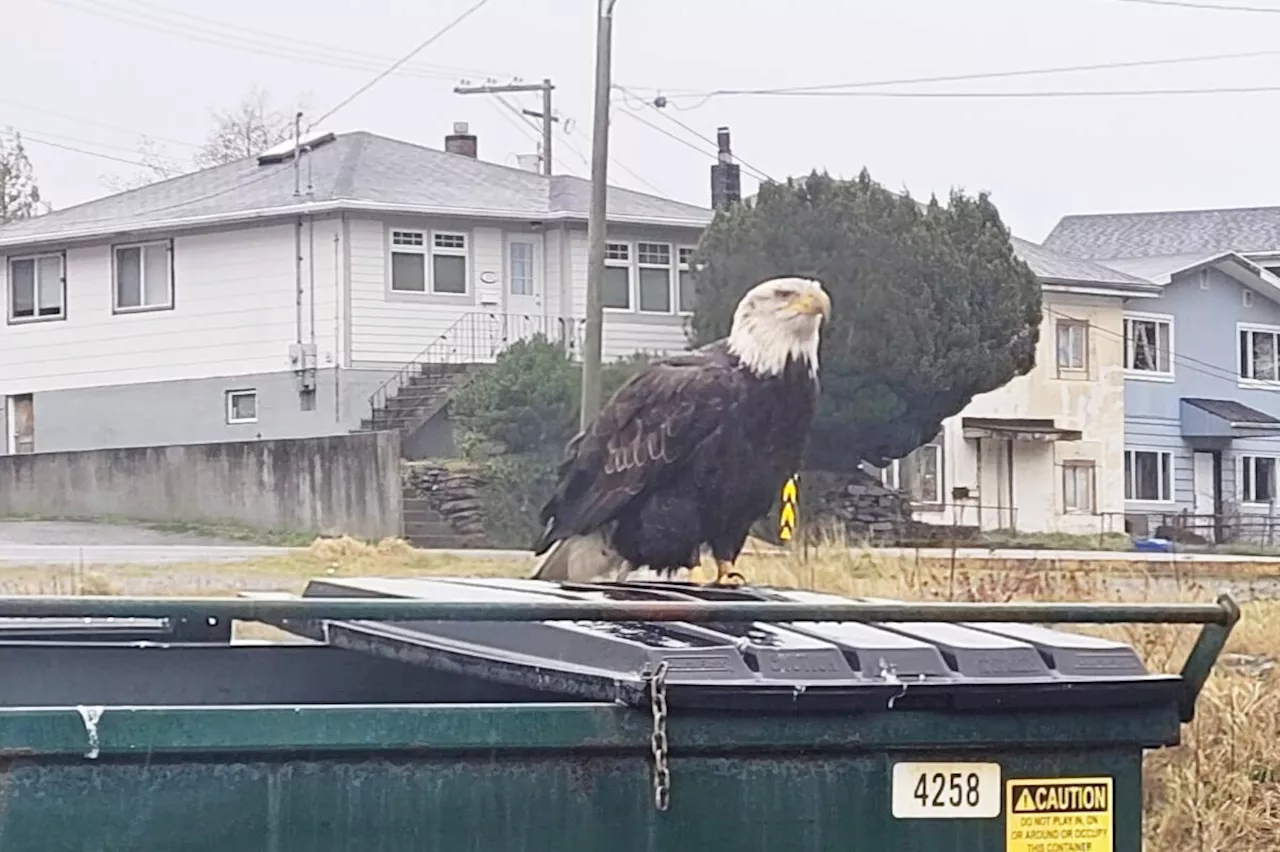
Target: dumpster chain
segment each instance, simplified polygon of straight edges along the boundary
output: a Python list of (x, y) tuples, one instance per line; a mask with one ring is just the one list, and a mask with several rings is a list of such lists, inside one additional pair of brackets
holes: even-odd
[(668, 747), (666, 727), (667, 715), (666, 692), (665, 681), (669, 665), (667, 661), (662, 660), (654, 672), (645, 674), (645, 678), (648, 683), (653, 721), (653, 731), (651, 737), (651, 748), (654, 760), (654, 799), (657, 810), (666, 811), (669, 805), (670, 777), (668, 766)]

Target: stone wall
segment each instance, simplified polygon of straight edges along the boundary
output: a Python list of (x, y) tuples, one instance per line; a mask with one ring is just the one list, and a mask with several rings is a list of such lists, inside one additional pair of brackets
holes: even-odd
[(441, 514), (459, 535), (467, 536), (481, 543), (485, 538), (484, 509), (480, 494), (481, 481), (473, 464), (458, 460), (426, 459), (402, 463), (402, 477), (406, 496), (424, 497), (433, 509)]
[(952, 540), (958, 535), (969, 537), (969, 528), (940, 527), (913, 520), (910, 501), (906, 494), (883, 485), (879, 479), (862, 471), (839, 473), (823, 471), (809, 471), (801, 473), (801, 516), (811, 521), (842, 524), (848, 539), (889, 546)]

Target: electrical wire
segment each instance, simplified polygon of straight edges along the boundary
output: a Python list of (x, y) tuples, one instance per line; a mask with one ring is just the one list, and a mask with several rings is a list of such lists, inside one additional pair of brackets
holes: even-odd
[[(1237, 52), (1145, 60), (1136, 60), (985, 72), (922, 76), (799, 86), (760, 88), (729, 88), (706, 91), (653, 89), (665, 96), (669, 104), (677, 109), (686, 110), (699, 108), (712, 98), (779, 94), (784, 95), (798, 95), (804, 93), (833, 92), (843, 90), (934, 83), (957, 82), (1083, 72), (1243, 59), (1280, 55), (1279, 49)], [(696, 104), (681, 106), (675, 101), (697, 98)], [(648, 90), (653, 87), (634, 86), (629, 88)]]
[(1079, 97), (1121, 97), (1202, 95), (1266, 93), (1280, 91), (1280, 84), (1255, 86), (1163, 89), (1026, 91), (949, 92), (945, 91), (873, 91), (869, 90), (841, 91), (762, 91), (744, 94), (766, 97), (870, 98), (911, 99), (1043, 99)]
[(105, 123), (45, 108), (5, 99), (0, 99), (0, 103), (16, 108), (58, 117), (75, 122), (99, 127), (134, 136), (141, 137), (197, 149), (201, 147), (197, 144), (176, 139), (139, 132), (135, 129), (126, 128), (122, 126)]
[(425, 40), (417, 45), (414, 49), (380, 73), (371, 80), (310, 124), (312, 128), (327, 119), (361, 95), (416, 55), (460, 24), (467, 18), (488, 4), (492, 0), (479, 0), (477, 2)]
[[(665, 112), (655, 103), (641, 99), (645, 105), (694, 136), (710, 145), (716, 151), (712, 156), (718, 160), (719, 143), (698, 131), (679, 119)], [(735, 159), (741, 166), (759, 180), (777, 182), (774, 178), (762, 170), (753, 166), (739, 156), (735, 155)], [(626, 95), (638, 96), (624, 87), (618, 87)]]
[(1149, 5), (1213, 10), (1218, 11), (1227, 11), (1280, 14), (1280, 8), (1229, 4), (1214, 4), (1194, 2), (1190, 0), (1118, 0), (1118, 2), (1139, 3)]
[[(136, 27), (219, 47), (313, 65), (363, 72), (375, 71), (383, 67), (386, 61), (362, 59), (338, 46), (326, 46), (313, 49), (276, 44), (220, 32), (212, 32), (205, 28), (194, 28), (178, 22), (103, 4), (99, 1), (93, 5), (99, 8), (81, 6), (68, 0), (44, 0), (54, 5)], [(429, 68), (409, 65), (398, 69), (399, 74), (420, 78), (443, 79), (457, 79), (458, 75), (447, 74)], [(278, 40), (281, 36), (269, 36)]]
[(19, 130), (23, 142), (32, 142), (37, 144), (95, 157), (145, 168), (150, 167), (146, 164), (138, 160), (128, 159), (114, 155), (90, 150), (83, 148), (45, 139), (38, 135)]
[[(709, 152), (685, 139), (680, 137), (649, 121), (636, 112), (622, 108), (619, 113), (626, 115), (694, 151), (705, 157), (709, 157), (714, 160), (718, 159), (716, 155)], [(761, 172), (761, 176), (753, 175), (763, 182), (773, 180)]]

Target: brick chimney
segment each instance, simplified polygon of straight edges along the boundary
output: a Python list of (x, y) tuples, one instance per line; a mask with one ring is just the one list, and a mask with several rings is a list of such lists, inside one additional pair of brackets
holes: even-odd
[(718, 152), (718, 162), (711, 167), (711, 198), (713, 210), (724, 210), (741, 200), (740, 166), (733, 161), (730, 145), (730, 132), (728, 127), (720, 127), (717, 132)]
[(453, 122), (453, 133), (445, 137), (445, 150), (451, 153), (463, 155), (475, 159), (478, 155), (478, 148), (477, 137), (469, 132), (469, 124), (465, 122)]

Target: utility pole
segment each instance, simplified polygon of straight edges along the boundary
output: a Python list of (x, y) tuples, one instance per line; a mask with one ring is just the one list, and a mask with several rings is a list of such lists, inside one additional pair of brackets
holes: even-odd
[(549, 78), (544, 78), (541, 83), (531, 84), (520, 83), (500, 85), (489, 84), (478, 86), (459, 85), (454, 88), (455, 93), (464, 95), (475, 94), (494, 94), (532, 92), (542, 92), (542, 112), (521, 109), (522, 114), (541, 119), (542, 123), (542, 150), (540, 154), (543, 175), (552, 175), (552, 124), (560, 119), (552, 115), (552, 93), (554, 86)]
[(613, 11), (616, 0), (598, 0), (598, 9), (591, 176), (591, 195), (588, 226), (589, 257), (586, 300), (586, 321), (582, 375), (580, 426), (584, 429), (600, 410), (602, 396), (601, 377), (603, 317), (602, 287), (605, 270), (606, 238), (606, 202), (610, 95), (611, 91), (611, 44)]

